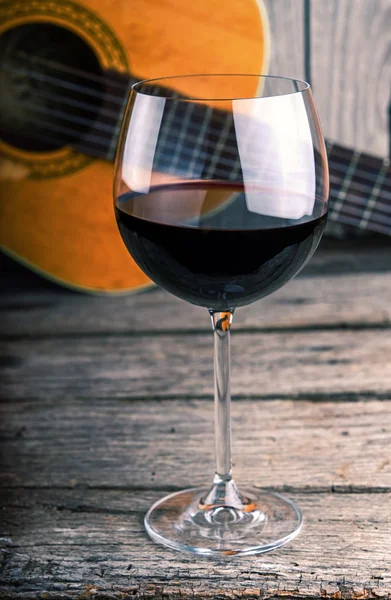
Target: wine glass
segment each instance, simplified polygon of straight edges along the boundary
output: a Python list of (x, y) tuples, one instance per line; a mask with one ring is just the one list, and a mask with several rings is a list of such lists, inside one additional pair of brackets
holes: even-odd
[(328, 188), (328, 172), (324, 142), (309, 84), (293, 79), (255, 75), (190, 75), (143, 81), (133, 86), (123, 122), (115, 168), (115, 213), (121, 237), (134, 260), (153, 281), (180, 298), (209, 310), (214, 334), (216, 471), (209, 487), (197, 487), (174, 493), (155, 503), (145, 517), (146, 530), (155, 541), (174, 549), (206, 555), (230, 556), (262, 553), (280, 547), (298, 534), (302, 523), (301, 512), (290, 499), (259, 487), (259, 480), (241, 490), (233, 479), (231, 465), (230, 386), (230, 331), (234, 310), (257, 300), (280, 288), (299, 272), (315, 251), (326, 223)]

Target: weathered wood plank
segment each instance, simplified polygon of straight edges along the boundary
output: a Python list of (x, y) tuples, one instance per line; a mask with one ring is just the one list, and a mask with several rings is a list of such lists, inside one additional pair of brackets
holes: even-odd
[[(211, 331), (209, 335), (111, 336), (29, 339), (3, 343), (2, 398), (6, 401), (19, 398), (49, 397), (118, 398), (178, 397), (197, 398), (211, 395), (213, 391), (213, 341)], [(232, 336), (232, 391), (235, 396), (260, 398), (279, 397), (298, 397), (374, 395), (391, 398), (391, 336), (389, 330), (338, 331), (290, 332), (262, 334), (240, 333)]]
[(391, 99), (390, 92), (391, 68), (391, 5), (389, 0), (329, 0), (325, 3), (314, 0), (311, 3), (311, 55), (312, 81), (315, 97), (325, 136), (344, 144), (362, 149), (372, 153), (387, 156), (389, 151), (388, 130), (388, 107)]
[(39, 598), (91, 600), (107, 599), (126, 600), (133, 598), (151, 598), (168, 600), (232, 598), (253, 599), (270, 597), (364, 599), (391, 597), (390, 548), (391, 526), (389, 509), (391, 494), (364, 495), (326, 494), (290, 494), (301, 507), (305, 516), (305, 525), (300, 535), (291, 544), (270, 554), (223, 561), (194, 558), (187, 555), (166, 550), (151, 543), (143, 529), (142, 519), (146, 509), (165, 492), (67, 491), (35, 491), (13, 491), (5, 500), (1, 514), (3, 540), (2, 597), (32, 600)]
[(270, 44), (270, 57), (269, 74), (274, 75), (293, 77), (300, 79), (304, 79), (304, 36), (303, 32), (304, 18), (303, 2), (295, 0), (264, 0), (269, 22), (271, 43)]
[[(391, 239), (387, 236), (378, 236), (374, 238), (366, 238), (364, 243), (356, 238), (340, 239), (334, 239), (323, 237), (315, 254), (298, 277), (331, 274), (372, 273), (387, 272), (391, 270), (390, 263)], [(57, 290), (60, 294), (67, 292), (67, 288), (62, 287), (38, 275), (4, 254), (0, 251), (0, 271), (4, 280), (3, 285), (6, 298), (12, 292), (47, 290)], [(68, 294), (75, 294), (69, 290)]]
[[(38, 293), (14, 295), (3, 299), (2, 313), (3, 333), (27, 335), (49, 335), (97, 333), (181, 330), (199, 330), (210, 331), (210, 321), (206, 310), (191, 305), (157, 288), (148, 293), (110, 298), (83, 296), (79, 294)], [(360, 274), (341, 277), (325, 276), (314, 278), (298, 278), (271, 296), (237, 311), (234, 322), (234, 329), (250, 330), (268, 328), (276, 329), (339, 326), (389, 325), (391, 321), (391, 273), (367, 275)]]
[[(390, 322), (391, 272), (391, 243), (379, 246), (367, 244), (332, 243), (327, 240), (327, 251), (318, 251), (299, 277), (271, 296), (237, 311), (235, 318), (235, 329), (274, 328), (371, 324), (379, 325)], [(117, 297), (94, 297), (75, 293), (50, 283), (2, 256), (3, 274), (3, 287), (0, 302), (2, 317), (1, 333), (28, 335), (60, 335), (66, 333), (95, 333), (182, 330), (211, 330), (207, 313), (155, 288), (149, 292)]]
[[(9, 486), (131, 488), (157, 489), (175, 489), (206, 484), (214, 470), (213, 407), (212, 401), (103, 401), (78, 402), (69, 398), (62, 401), (56, 399), (38, 402), (19, 402), (1, 406), (2, 470), (2, 483)], [(257, 403), (243, 400), (232, 405), (235, 473), (239, 481), (278, 488), (321, 490), (341, 489), (346, 491), (391, 490), (391, 474), (390, 445), (391, 434), (390, 403), (374, 400), (351, 402), (266, 401)]]

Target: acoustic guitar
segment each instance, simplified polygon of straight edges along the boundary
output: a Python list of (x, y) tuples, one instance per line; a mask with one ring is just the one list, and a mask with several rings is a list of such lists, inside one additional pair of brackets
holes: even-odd
[[(112, 205), (112, 169), (122, 116), (131, 85), (140, 79), (164, 75), (207, 72), (267, 72), (269, 40), (266, 12), (261, 0), (226, 0), (223, 11), (220, 0), (199, 0), (195, 3), (185, 3), (181, 0), (110, 0), (99, 3), (93, 0), (3, 0), (0, 4), (0, 114), (1, 242), (5, 251), (46, 276), (74, 288), (89, 292), (110, 293), (135, 291), (151, 284), (126, 251), (116, 228)], [(335, 145), (329, 145), (331, 218), (388, 234), (391, 230), (391, 176), (388, 162)], [(167, 140), (167, 155), (184, 152), (177, 140)], [(220, 128), (221, 141), (226, 143), (230, 127)], [(190, 161), (199, 150), (195, 144), (188, 155)]]

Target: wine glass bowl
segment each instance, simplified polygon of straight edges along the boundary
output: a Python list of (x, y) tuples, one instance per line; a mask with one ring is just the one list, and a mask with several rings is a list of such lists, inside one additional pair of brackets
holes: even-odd
[(208, 309), (214, 329), (216, 453), (216, 471), (211, 487), (193, 488), (167, 496), (150, 509), (145, 520), (147, 531), (154, 540), (175, 549), (210, 555), (228, 555), (260, 553), (281, 546), (297, 534), (302, 523), (300, 510), (286, 497), (259, 489), (257, 484), (240, 491), (232, 477), (231, 455), (229, 369), (230, 359), (229, 336), (234, 310), (268, 295), (285, 284), (300, 271), (315, 251), (327, 221), (328, 173), (325, 147), (310, 88), (305, 82), (284, 78), (253, 75), (200, 75), (168, 78), (140, 82), (133, 87), (123, 122), (115, 169), (114, 198), (117, 223), (124, 242), (134, 260), (153, 281), (180, 298)]

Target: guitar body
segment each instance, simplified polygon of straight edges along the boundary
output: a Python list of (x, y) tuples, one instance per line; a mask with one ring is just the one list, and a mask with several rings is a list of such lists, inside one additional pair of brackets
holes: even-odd
[[(6, 0), (0, 3), (1, 62), (14, 53), (18, 58), (37, 49), (39, 57), (61, 63), (66, 52), (73, 54), (64, 61), (98, 77), (101, 71), (112, 70), (139, 79), (188, 73), (257, 73), (266, 71), (268, 59), (268, 32), (262, 0), (227, 0), (222, 4), (220, 0), (200, 0), (193, 2), (178, 0), (55, 0)], [(7, 121), (0, 145), (1, 243), (6, 252), (46, 276), (76, 289), (101, 293), (129, 292), (151, 284), (135, 264), (122, 243), (114, 218), (112, 194), (113, 164), (108, 160), (96, 159), (61, 143), (61, 134), (46, 132), (52, 141), (58, 139), (57, 148), (46, 147), (44, 141), (26, 145), (22, 135), (8, 132)], [(27, 92), (34, 101), (47, 93), (40, 81), (28, 86), (17, 68), (13, 73), (1, 71), (3, 103), (11, 118), (18, 109), (18, 94), (24, 93), (24, 107)], [(84, 100), (74, 92), (74, 101)], [(41, 105), (50, 109), (50, 100)]]

